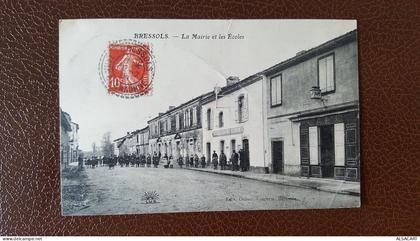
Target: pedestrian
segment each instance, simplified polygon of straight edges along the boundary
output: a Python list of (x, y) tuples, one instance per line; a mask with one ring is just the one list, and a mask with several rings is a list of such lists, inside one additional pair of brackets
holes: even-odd
[(217, 170), (218, 162), (218, 156), (215, 150), (212, 155), (212, 161), (213, 167), (216, 171)]
[(190, 161), (189, 159), (190, 163), (190, 167), (194, 167), (194, 157), (192, 154), (190, 157)]
[(169, 157), (168, 164), (170, 168), (173, 168), (173, 157), (171, 154)]
[(202, 155), (201, 160), (201, 167), (204, 168), (206, 167), (206, 159), (204, 155)]
[(78, 167), (79, 169), (83, 169), (83, 159), (81, 155), (79, 155), (78, 160)]
[(146, 164), (148, 168), (151, 167), (152, 158), (150, 154), (151, 153), (149, 153), (146, 159)]
[(184, 165), (183, 160), (183, 159), (182, 155), (180, 155), (178, 159), (178, 164), (180, 167), (181, 169), (183, 165)]
[(142, 153), (140, 160), (140, 166), (143, 167), (145, 166), (146, 162), (146, 156), (143, 154)]
[(158, 168), (160, 158), (159, 160), (159, 158), (157, 154), (155, 152), (155, 155), (153, 157), (153, 164), (155, 168)]
[(197, 168), (199, 167), (199, 158), (197, 154), (195, 154), (194, 159), (194, 167)]
[(231, 157), (232, 167), (232, 171), (238, 171), (239, 169), (238, 165), (239, 157), (238, 152), (237, 154), (235, 150), (233, 150)]
[(227, 160), (226, 155), (225, 155), (223, 150), (221, 150), (220, 156), (219, 160), (220, 158), (220, 162), (221, 170), (225, 170), (226, 168)]

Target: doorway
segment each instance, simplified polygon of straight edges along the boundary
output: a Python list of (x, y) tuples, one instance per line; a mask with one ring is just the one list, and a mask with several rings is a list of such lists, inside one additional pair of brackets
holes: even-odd
[(248, 139), (243, 139), (242, 142), (243, 149), (244, 153), (245, 169), (248, 170), (249, 170), (250, 165), (249, 152), (249, 143)]
[(273, 173), (283, 173), (283, 167), (284, 163), (283, 158), (283, 145), (284, 147), (283, 141), (272, 141), (272, 163)]
[(326, 126), (321, 126), (319, 127), (320, 139), (320, 149), (322, 177), (334, 177), (334, 165), (335, 161), (334, 154), (335, 156), (334, 149), (334, 125), (324, 125)]
[(234, 140), (231, 140), (231, 151), (233, 154), (234, 150), (236, 153), (236, 140), (232, 139)]
[(220, 153), (224, 152), (225, 142), (226, 141), (222, 140), (220, 142)]
[(211, 157), (211, 143), (209, 142), (207, 142), (206, 145), (207, 162), (208, 163), (210, 163)]

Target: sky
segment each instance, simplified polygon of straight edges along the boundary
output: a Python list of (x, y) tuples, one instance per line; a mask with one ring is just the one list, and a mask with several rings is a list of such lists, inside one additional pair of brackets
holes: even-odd
[[(124, 136), (127, 132), (146, 127), (148, 120), (167, 110), (170, 105), (176, 106), (202, 94), (213, 90), (215, 86), (224, 86), (228, 76), (237, 76), (243, 79), (294, 56), (300, 51), (312, 48), (357, 28), (356, 20), (162, 20), (140, 19), (90, 19), (88, 20), (61, 20), (59, 32), (59, 75), (60, 107), (71, 115), (72, 121), (79, 124), (79, 148), (84, 151), (90, 151), (93, 143), (99, 144), (104, 133), (111, 132), (112, 140)], [(125, 99), (109, 94), (100, 79), (98, 67), (101, 55), (106, 53), (109, 42), (125, 39), (134, 39), (134, 33), (168, 33), (169, 39), (135, 39), (151, 44), (155, 61), (155, 73), (151, 96), (143, 96), (131, 99)], [(243, 36), (243, 39), (191, 39), (192, 34), (209, 35), (225, 35), (230, 34)], [(190, 39), (181, 39), (182, 34), (190, 35)]]

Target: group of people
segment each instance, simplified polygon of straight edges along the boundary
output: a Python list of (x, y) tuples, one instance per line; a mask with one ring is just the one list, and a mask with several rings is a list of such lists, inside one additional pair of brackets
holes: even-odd
[(95, 156), (86, 160), (84, 165), (94, 168), (98, 166), (102, 166), (107, 165), (111, 169), (118, 165), (121, 167), (146, 167), (144, 166), (151, 167), (153, 163), (153, 165), (156, 169), (160, 163), (160, 157), (159, 159), (156, 153), (152, 157), (149, 153), (148, 155), (140, 155), (138, 156), (134, 154), (127, 155), (121, 156), (113, 156), (109, 157), (105, 156), (101, 158)]
[[(113, 156), (109, 157), (105, 156), (101, 158), (95, 157), (90, 158), (85, 161), (85, 165), (94, 168), (98, 166), (102, 166), (107, 165), (112, 170), (117, 164), (121, 167), (152, 167), (157, 168), (162, 160), (164, 168), (173, 168), (174, 164), (174, 159), (172, 155), (168, 156), (166, 153), (162, 156), (160, 152), (158, 153), (154, 152), (153, 155), (149, 154), (145, 155), (139, 155), (133, 154), (121, 156)], [(177, 159), (177, 163), (180, 168), (186, 167), (205, 168), (212, 163), (214, 169), (217, 169), (220, 164), (220, 170), (247, 171), (249, 167), (249, 162), (245, 156), (244, 151), (241, 149), (237, 154), (234, 149), (228, 163), (226, 156), (222, 150), (219, 156), (214, 150), (211, 162), (207, 163), (206, 158), (203, 154), (200, 157), (196, 154), (182, 156), (181, 154)]]
[(219, 164), (220, 166), (220, 170), (227, 170), (229, 169), (233, 171), (248, 171), (249, 169), (249, 161), (243, 149), (242, 149), (237, 153), (234, 149), (228, 162), (223, 150), (219, 153), (221, 154), (219, 156), (214, 150), (212, 156), (212, 161), (213, 167), (214, 169), (218, 169)]

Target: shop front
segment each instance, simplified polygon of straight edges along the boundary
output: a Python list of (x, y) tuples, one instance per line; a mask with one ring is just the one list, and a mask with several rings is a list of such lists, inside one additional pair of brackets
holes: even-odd
[(354, 108), (339, 110), (332, 112), (322, 112), (302, 114), (291, 120), (300, 123), (300, 143), (301, 165), (301, 175), (309, 177), (330, 178), (352, 181), (360, 181), (360, 166), (359, 145), (358, 110), (356, 106)]

